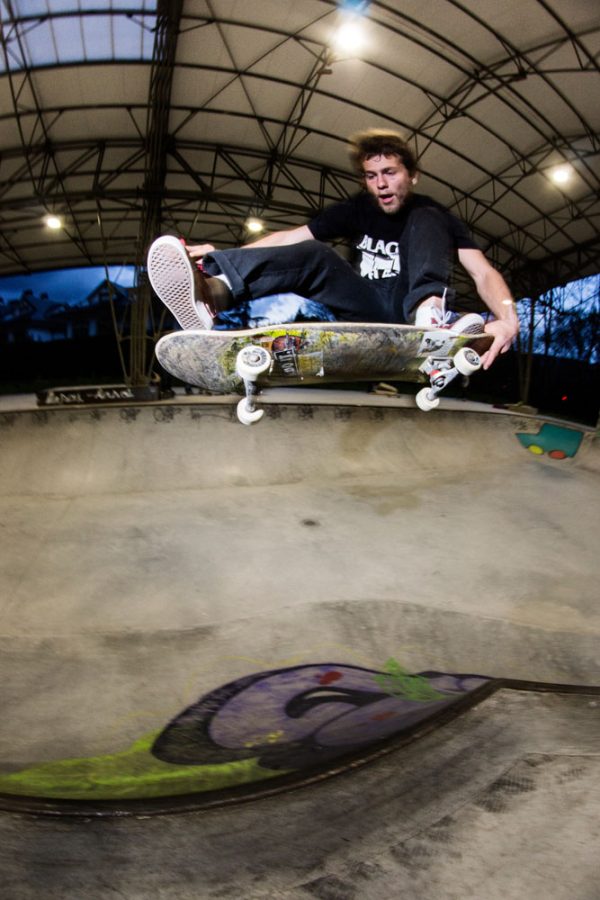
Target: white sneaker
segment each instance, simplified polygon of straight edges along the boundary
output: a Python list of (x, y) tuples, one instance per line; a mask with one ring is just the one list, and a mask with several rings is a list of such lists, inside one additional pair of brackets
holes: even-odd
[(176, 237), (168, 235), (157, 238), (150, 247), (147, 259), (147, 268), (149, 279), (153, 289), (162, 302), (167, 306), (183, 329), (212, 329), (214, 316), (211, 309), (210, 296), (204, 278), (193, 263), (181, 241)]
[(449, 330), (457, 334), (483, 334), (485, 322), (479, 314), (469, 313), (455, 318), (451, 312), (440, 308), (434, 304), (424, 304), (417, 309), (414, 326), (424, 329)]

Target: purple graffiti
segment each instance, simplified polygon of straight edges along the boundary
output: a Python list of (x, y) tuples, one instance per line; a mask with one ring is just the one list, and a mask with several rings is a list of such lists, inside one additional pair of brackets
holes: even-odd
[(219, 764), (256, 757), (264, 768), (295, 770), (315, 766), (400, 733), (425, 720), (490, 680), (479, 676), (426, 672), (403, 679), (410, 685), (410, 678), (426, 688), (420, 700), (402, 687), (396, 690), (393, 678), (381, 672), (347, 665), (315, 664), (268, 671), (241, 678), (211, 692), (186, 709), (167, 726), (155, 741), (151, 752), (160, 760), (181, 765)]

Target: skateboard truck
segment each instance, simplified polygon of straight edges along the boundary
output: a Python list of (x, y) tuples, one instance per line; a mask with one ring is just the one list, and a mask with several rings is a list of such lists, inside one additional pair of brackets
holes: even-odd
[(243, 425), (250, 425), (259, 421), (264, 414), (264, 409), (257, 408), (256, 397), (258, 392), (256, 381), (260, 375), (270, 369), (272, 362), (272, 356), (266, 348), (256, 345), (248, 345), (238, 352), (236, 359), (236, 373), (243, 380), (246, 396), (241, 399), (237, 405), (237, 418)]
[[(480, 355), (471, 347), (463, 347), (452, 357), (430, 355), (421, 366), (420, 371), (429, 376), (430, 386), (419, 391), (416, 396), (416, 404), (423, 411), (429, 411), (437, 407), (440, 401), (438, 396), (458, 374), (468, 377), (482, 366)], [(237, 418), (243, 425), (256, 424), (264, 416), (264, 409), (258, 408), (256, 402), (258, 391), (256, 382), (259, 376), (270, 369), (272, 365), (272, 356), (266, 348), (256, 345), (249, 345), (238, 352), (235, 365), (237, 374), (243, 381), (246, 395), (237, 403)]]
[(480, 355), (470, 347), (463, 347), (452, 357), (445, 356), (441, 357), (429, 356), (420, 367), (420, 371), (429, 376), (430, 386), (419, 391), (416, 396), (416, 404), (423, 411), (429, 411), (437, 407), (440, 401), (438, 395), (457, 375), (469, 376), (482, 366)]

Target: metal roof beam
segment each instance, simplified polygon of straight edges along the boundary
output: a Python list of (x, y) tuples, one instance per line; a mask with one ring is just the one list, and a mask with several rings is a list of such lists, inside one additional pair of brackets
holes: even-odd
[(148, 334), (148, 315), (154, 321), (152, 297), (145, 267), (145, 257), (149, 243), (160, 231), (163, 214), (162, 206), (167, 170), (167, 156), (169, 141), (169, 125), (171, 94), (176, 50), (182, 14), (183, 0), (158, 0), (152, 63), (150, 79), (145, 147), (145, 176), (141, 194), (142, 202), (136, 253), (137, 273), (136, 286), (137, 296), (131, 310), (131, 335), (128, 379), (132, 385), (144, 385), (150, 377), (150, 366), (148, 360), (151, 356)]

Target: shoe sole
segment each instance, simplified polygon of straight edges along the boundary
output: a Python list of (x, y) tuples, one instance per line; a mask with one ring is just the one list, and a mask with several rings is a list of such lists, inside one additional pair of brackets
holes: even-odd
[(462, 316), (450, 326), (450, 330), (457, 334), (482, 334), (484, 331), (484, 320), (477, 314), (471, 313)]
[(213, 318), (205, 303), (197, 299), (200, 275), (194, 268), (184, 247), (178, 239), (172, 236), (163, 236), (156, 239), (151, 246), (148, 254), (147, 265), (148, 276), (153, 289), (162, 302), (166, 305), (184, 330), (198, 329), (211, 330), (213, 326)]

